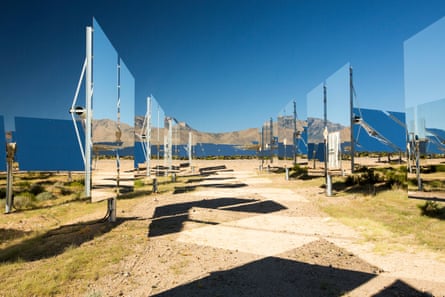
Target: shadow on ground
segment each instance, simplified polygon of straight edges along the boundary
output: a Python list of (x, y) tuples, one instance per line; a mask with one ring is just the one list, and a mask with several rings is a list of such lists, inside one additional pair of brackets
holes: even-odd
[[(244, 212), (258, 213), (261, 214), (274, 212), (286, 209), (283, 205), (277, 203), (269, 200), (263, 201), (254, 199), (234, 198), (225, 197), (223, 198), (219, 198), (204, 200), (173, 204), (162, 206), (156, 208), (151, 222), (149, 226), (148, 237), (152, 237), (179, 232), (183, 229), (183, 224), (187, 221), (194, 221), (189, 216), (189, 210), (195, 207), (211, 209), (217, 209)], [(198, 221), (200, 223), (204, 223), (213, 225), (218, 223)]]
[(8, 228), (7, 229), (3, 228), (0, 228), (0, 242), (3, 242), (9, 240), (17, 239), (25, 236), (33, 232), (30, 231), (25, 231), (16, 229), (12, 229)]
[[(374, 278), (376, 274), (348, 270), (310, 264), (273, 257), (269, 257), (229, 270), (214, 272), (208, 276), (152, 296), (162, 297), (173, 296), (247, 296), (320, 296), (327, 297), (342, 296)], [(390, 296), (430, 296), (420, 292), (401, 281), (397, 281), (390, 287), (373, 296), (383, 297)]]
[(229, 188), (227, 189), (234, 188), (232, 189), (238, 188), (245, 187), (248, 185), (244, 183), (215, 183), (213, 184), (203, 184), (188, 186), (183, 186), (175, 187), (174, 190), (173, 194), (180, 194), (193, 191), (197, 189), (196, 188), (200, 187), (209, 188)]
[(69, 247), (76, 247), (82, 244), (111, 231), (126, 221), (138, 219), (136, 218), (118, 218), (116, 223), (100, 221), (92, 221), (88, 222), (62, 226), (38, 236), (33, 237), (18, 244), (0, 250), (0, 262), (17, 261), (17, 260), (32, 261), (48, 258), (61, 254)]

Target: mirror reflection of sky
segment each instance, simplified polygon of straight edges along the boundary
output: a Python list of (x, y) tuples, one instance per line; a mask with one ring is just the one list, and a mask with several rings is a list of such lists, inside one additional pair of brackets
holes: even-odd
[(120, 109), (121, 117), (120, 119), (122, 123), (125, 123), (131, 126), (134, 126), (135, 102), (135, 80), (133, 76), (127, 67), (122, 59), (120, 59), (120, 98), (121, 102), (120, 103), (121, 107)]
[(436, 22), (405, 41), (404, 46), (404, 53), (405, 95), (406, 107), (411, 107), (428, 102), (445, 98), (445, 17)]
[(94, 18), (93, 23), (93, 99), (92, 103), (93, 109), (93, 120), (104, 119), (108, 119), (116, 121), (117, 117), (118, 87), (118, 54), (96, 20)]
[(306, 100), (300, 100), (292, 99), (279, 111), (278, 116), (292, 116), (293, 118), (294, 112), (294, 102), (295, 104), (297, 116), (297, 120), (306, 120)]
[(440, 129), (445, 130), (445, 122), (443, 114), (445, 110), (445, 68), (445, 18), (442, 18), (408, 39), (404, 42), (404, 63), (405, 93), (407, 127), (409, 132), (417, 135), (421, 138), (425, 138), (428, 134), (426, 129)]
[(349, 75), (349, 63), (341, 67), (337, 71), (327, 78), (325, 82), (319, 84), (307, 94), (307, 113), (308, 117), (315, 118), (324, 119), (324, 93), (323, 86), (326, 86), (327, 110), (327, 120), (333, 123), (341, 124), (344, 126), (350, 126), (350, 111), (349, 104), (350, 98)]
[(315, 118), (322, 119), (324, 118), (323, 99), (323, 83), (321, 83), (311, 90), (307, 95), (307, 117), (310, 118)]

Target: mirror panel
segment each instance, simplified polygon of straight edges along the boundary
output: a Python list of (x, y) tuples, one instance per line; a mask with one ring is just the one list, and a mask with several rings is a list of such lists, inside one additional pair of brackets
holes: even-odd
[(92, 109), (93, 118), (92, 123), (92, 140), (93, 144), (92, 163), (92, 185), (91, 198), (94, 202), (108, 199), (116, 197), (118, 185), (117, 181), (118, 175), (118, 156), (119, 150), (123, 144), (122, 137), (122, 133), (118, 119), (119, 80), (118, 65), (118, 55), (108, 38), (94, 18), (93, 23), (93, 86)]
[[(443, 111), (445, 107), (445, 70), (445, 41), (443, 37), (445, 32), (445, 18), (442, 18), (405, 41), (404, 46), (404, 76), (406, 120), (409, 144), (408, 148), (410, 168), (408, 178), (412, 181), (408, 185), (408, 190), (422, 191), (445, 191), (445, 174), (438, 169), (444, 164), (445, 149), (445, 121), (443, 115)], [(423, 168), (417, 181), (416, 168), (416, 156), (418, 156), (418, 169)]]
[[(16, 158), (20, 170), (31, 171), (80, 171), (84, 170), (84, 165), (83, 160), (73, 125), (71, 120), (44, 119), (24, 117), (15, 117), (15, 137), (17, 145)], [(79, 127), (79, 132), (83, 132), (82, 127)]]

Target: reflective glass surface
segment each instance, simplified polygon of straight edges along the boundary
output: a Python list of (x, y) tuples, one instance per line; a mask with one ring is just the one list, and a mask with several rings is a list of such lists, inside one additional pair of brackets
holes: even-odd
[[(422, 189), (428, 191), (445, 191), (443, 184), (443, 173), (429, 174), (436, 171), (437, 166), (442, 166), (445, 152), (445, 120), (443, 114), (445, 106), (445, 71), (445, 37), (445, 18), (442, 18), (405, 41), (404, 46), (404, 73), (406, 120), (407, 128), (410, 142), (409, 146), (410, 168), (416, 168), (416, 155), (420, 156), (419, 161), (419, 168), (423, 168), (420, 175), (421, 181), (421, 187), (417, 186), (417, 190)], [(408, 175), (413, 181), (418, 176)]]
[(134, 148), (134, 79), (124, 62), (118, 58), (118, 54), (96, 20), (93, 20), (93, 92), (92, 107), (93, 111), (92, 136), (93, 143), (92, 182), (92, 200), (97, 201), (116, 197), (117, 186), (120, 193), (125, 193), (133, 190)]
[(405, 103), (406, 107), (411, 107), (428, 102), (445, 98), (445, 87), (444, 80), (445, 58), (444, 54), (445, 50), (445, 40), (444, 36), (445, 28), (445, 18), (442, 18), (410, 38), (404, 42), (404, 63), (405, 97)]
[(443, 117), (443, 113), (445, 109), (445, 99), (439, 100), (422, 104), (417, 107), (417, 118), (422, 134), (424, 134), (427, 141), (426, 154), (445, 154), (445, 121)]
[[(119, 157), (126, 157), (126, 160), (133, 160), (134, 158), (134, 121), (134, 114), (135, 81), (132, 75), (126, 66), (122, 59), (120, 59), (119, 91), (120, 95), (118, 110), (119, 117), (118, 120), (122, 134), (121, 141), (123, 142), (119, 150)], [(127, 170), (133, 169), (131, 165)]]
[[(152, 168), (159, 168), (163, 166), (167, 166), (165, 159), (166, 151), (165, 147), (168, 127), (165, 124), (166, 114), (161, 106), (158, 101), (152, 109), (152, 117), (151, 124), (152, 122), (151, 135), (151, 144), (150, 142), (151, 150), (151, 158)], [(154, 170), (158, 174), (159, 170)]]
[[(72, 121), (68, 120), (42, 119), (22, 117), (15, 117), (15, 124), (16, 129), (15, 134), (17, 145), (16, 159), (19, 165), (19, 170), (38, 171), (80, 171), (84, 170), (84, 164)], [(80, 126), (80, 131), (83, 131)]]
[(368, 109), (362, 109), (354, 108), (354, 115), (360, 117), (360, 122), (354, 125), (354, 136), (356, 148), (356, 151), (363, 152), (395, 152), (393, 153), (404, 152), (406, 149), (406, 138), (405, 113), (397, 112), (389, 112), (380, 110)]
[(313, 89), (307, 95), (308, 154), (308, 159), (316, 159), (323, 162), (325, 158), (325, 138), (327, 143), (329, 133), (340, 132), (341, 157), (345, 156), (350, 150), (351, 129), (350, 124), (350, 77), (349, 72), (350, 66), (348, 62), (324, 81)]
[(151, 173), (160, 166), (164, 166), (164, 139), (165, 131), (164, 127), (165, 115), (162, 108), (153, 95), (148, 98), (138, 99), (135, 105), (136, 109), (135, 126), (136, 135), (135, 154), (135, 164), (136, 168), (145, 170), (147, 166), (147, 157), (149, 160), (148, 165)]
[[(317, 86), (307, 94), (307, 113), (308, 135), (308, 143), (312, 143), (316, 144), (319, 143), (323, 143), (324, 116), (323, 91), (323, 84), (320, 84)], [(311, 153), (308, 157), (310, 158)]]
[(291, 100), (278, 114), (276, 123), (278, 140), (277, 147), (277, 152), (279, 159), (290, 160), (297, 160), (297, 155), (303, 155), (307, 153), (306, 143), (304, 137), (305, 128), (307, 124), (306, 120), (302, 120), (301, 115), (303, 113), (305, 117), (306, 112), (302, 112), (302, 108), (298, 106), (296, 100)]
[[(93, 117), (95, 121), (100, 120), (107, 120), (116, 121), (117, 117), (118, 87), (118, 55), (108, 38), (95, 19), (94, 18), (93, 25), (93, 85)], [(102, 133), (105, 135), (99, 135), (99, 133), (93, 133), (93, 141), (115, 141), (114, 133)]]
[[(326, 80), (327, 96), (327, 117), (329, 122), (334, 125), (329, 128), (329, 132), (334, 132), (343, 130), (350, 126), (350, 92), (349, 71), (350, 65), (346, 64), (338, 70)], [(342, 135), (342, 142), (349, 140), (346, 135)]]

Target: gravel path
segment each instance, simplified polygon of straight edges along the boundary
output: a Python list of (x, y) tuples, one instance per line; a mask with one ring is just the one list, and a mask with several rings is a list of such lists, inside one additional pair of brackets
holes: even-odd
[(125, 215), (145, 218), (148, 225), (148, 239), (145, 244), (136, 246), (137, 252), (119, 263), (120, 274), (102, 278), (96, 285), (98, 290), (109, 296), (426, 296), (445, 296), (445, 264), (434, 260), (434, 255), (423, 253), (391, 253), (387, 255), (374, 254), (372, 244), (363, 242), (359, 233), (319, 211), (312, 199), (320, 194), (318, 190), (291, 188), (283, 183), (272, 181), (264, 174), (259, 176), (255, 168), (246, 169), (239, 164), (231, 163), (234, 171), (219, 172), (201, 180), (199, 184), (205, 186), (195, 191), (173, 195), (163, 195), (138, 206)]

